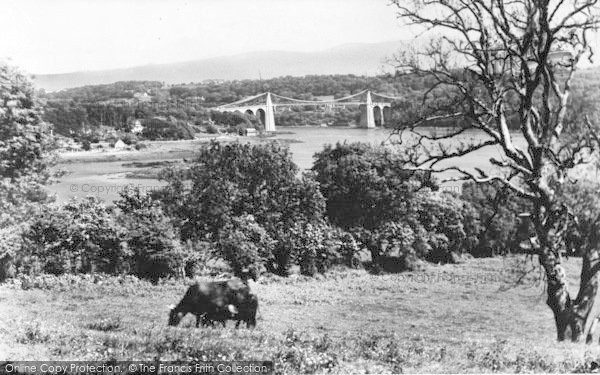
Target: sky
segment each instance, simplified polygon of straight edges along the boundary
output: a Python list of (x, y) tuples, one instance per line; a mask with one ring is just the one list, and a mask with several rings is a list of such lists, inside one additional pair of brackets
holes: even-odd
[(402, 27), (389, 0), (53, 0), (0, 0), (0, 23), (2, 27), (0, 38), (0, 59), (7, 59), (31, 74), (43, 74), (98, 70), (193, 60), (256, 51), (276, 50), (295, 51), (316, 51), (348, 43), (371, 43), (412, 38), (410, 32)]

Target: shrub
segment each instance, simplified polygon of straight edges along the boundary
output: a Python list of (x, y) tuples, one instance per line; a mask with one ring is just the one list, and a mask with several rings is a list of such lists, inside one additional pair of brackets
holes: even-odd
[(480, 231), (479, 220), (471, 205), (450, 193), (443, 192), (424, 195), (419, 201), (418, 215), (412, 219), (414, 228), (421, 226), (428, 235), (427, 242), (430, 248), (427, 254), (423, 254), (426, 259), (432, 262), (452, 262), (452, 253), (472, 252), (478, 244), (477, 237)]
[(141, 150), (147, 148), (147, 145), (144, 143), (139, 143), (139, 142), (135, 144), (134, 148), (137, 150)]
[(356, 268), (360, 265), (360, 261), (357, 257), (360, 250), (359, 246), (356, 240), (352, 234), (343, 230), (339, 237), (340, 242), (339, 253), (343, 260), (345, 264), (349, 267)]
[(184, 268), (189, 256), (183, 249), (179, 241), (179, 234), (168, 217), (163, 212), (158, 203), (139, 189), (127, 189), (121, 193), (121, 198), (114, 203), (121, 211), (118, 217), (119, 224), (126, 230), (122, 240), (127, 246), (128, 254), (130, 258), (130, 272), (139, 277), (148, 279), (155, 283), (161, 278), (172, 276), (184, 276)]
[(10, 277), (14, 277), (16, 271), (14, 262), (16, 257), (23, 245), (21, 234), (22, 231), (17, 225), (3, 228), (0, 228), (0, 282), (1, 282)]
[(313, 276), (319, 271), (324, 271), (328, 264), (326, 258), (327, 254), (324, 250), (324, 234), (320, 226), (315, 226), (310, 223), (303, 223), (296, 226), (292, 231), (296, 232), (296, 237), (298, 242), (297, 247), (298, 254), (297, 259), (300, 269), (301, 274), (309, 276)]
[(219, 132), (218, 128), (214, 125), (210, 124), (206, 126), (206, 132), (209, 134), (218, 134)]
[(137, 141), (137, 137), (134, 135), (130, 133), (126, 133), (128, 134), (124, 134), (121, 138), (123, 142), (124, 143), (129, 146), (130, 145), (135, 144)]
[(160, 139), (194, 139), (194, 129), (185, 121), (176, 119), (172, 117), (169, 118), (157, 117), (142, 120), (144, 128), (142, 132), (142, 136), (147, 139), (153, 140)]
[(288, 276), (290, 267), (295, 264), (299, 265), (301, 273), (305, 275), (312, 276), (318, 272), (323, 273), (334, 264), (342, 263), (342, 257), (339, 251), (341, 242), (339, 239), (339, 231), (333, 228), (323, 221), (299, 221), (288, 225), (281, 225), (275, 232), (274, 239), (276, 240), (273, 251), (273, 261), (268, 268), (269, 271), (284, 276)]
[(403, 267), (410, 268), (417, 258), (440, 263), (455, 262), (455, 253), (469, 252), (477, 246), (477, 236), (480, 230), (479, 220), (477, 214), (468, 203), (449, 193), (440, 193), (424, 190), (415, 195), (409, 207), (403, 216), (381, 224), (376, 228), (370, 230), (362, 227), (354, 228), (355, 238), (370, 251), (374, 264), (386, 259), (389, 264), (394, 257), (398, 265), (397, 270), (401, 271)]
[(580, 180), (575, 183), (569, 183), (562, 185), (558, 191), (564, 204), (569, 207), (576, 220), (570, 220), (565, 240), (566, 252), (569, 255), (580, 255), (582, 250), (595, 248), (600, 238), (600, 197), (598, 193), (600, 186), (599, 182), (588, 180)]
[(219, 251), (221, 256), (228, 262), (236, 276), (243, 278), (251, 277), (255, 279), (263, 272), (266, 263), (271, 262), (273, 241), (266, 231), (258, 224), (251, 215), (247, 215), (233, 218), (219, 233)]
[[(42, 271), (53, 274), (74, 273), (85, 273), (93, 271), (112, 273), (119, 273), (126, 262), (126, 252), (121, 243), (121, 228), (116, 224), (111, 210), (94, 197), (89, 197), (83, 200), (74, 199), (61, 207), (47, 207), (37, 216), (33, 220), (31, 224), (24, 234), (26, 251), (21, 252), (19, 262), (20, 270), (36, 273)], [(40, 265), (41, 269), (35, 269), (36, 264)]]
[(513, 251), (518, 248), (518, 244), (532, 234), (530, 225), (527, 221), (519, 220), (518, 214), (530, 211), (530, 204), (509, 190), (496, 183), (479, 184), (475, 183), (464, 183), (461, 198), (479, 215), (480, 227), (477, 235), (478, 243), (470, 252), (475, 256), (491, 256)]
[(85, 151), (89, 151), (91, 148), (91, 144), (89, 140), (85, 139), (82, 142), (82, 149)]
[(206, 241), (195, 241), (189, 240), (182, 244), (186, 258), (184, 269), (186, 277), (194, 277), (198, 275), (204, 274), (210, 271), (216, 271), (213, 263), (209, 270), (209, 262), (214, 261), (218, 254), (213, 243)]

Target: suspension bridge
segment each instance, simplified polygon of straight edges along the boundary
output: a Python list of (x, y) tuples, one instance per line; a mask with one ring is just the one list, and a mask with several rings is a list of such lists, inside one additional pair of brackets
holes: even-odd
[(279, 107), (308, 106), (358, 106), (361, 114), (359, 126), (363, 128), (374, 128), (378, 125), (381, 126), (390, 121), (391, 101), (396, 100), (400, 98), (375, 93), (369, 90), (363, 90), (361, 92), (341, 98), (328, 100), (304, 100), (291, 98), (268, 92), (263, 93), (239, 100), (235, 102), (211, 108), (213, 110), (224, 112), (238, 112), (253, 115), (260, 119), (267, 132), (272, 132), (276, 130), (275, 117), (275, 113)]

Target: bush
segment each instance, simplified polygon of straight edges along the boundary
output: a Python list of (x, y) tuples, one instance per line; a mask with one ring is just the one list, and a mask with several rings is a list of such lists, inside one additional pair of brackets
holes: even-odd
[(471, 252), (477, 245), (477, 236), (481, 229), (477, 214), (468, 203), (449, 193), (438, 193), (425, 190), (416, 194), (404, 216), (388, 222), (381, 223), (379, 227), (369, 230), (362, 227), (357, 227), (352, 230), (357, 240), (371, 252), (372, 261), (376, 264), (383, 260), (389, 264), (396, 262), (398, 271), (411, 268), (418, 258), (437, 263), (445, 263), (454, 262), (457, 254), (465, 252)]
[(138, 189), (129, 189), (121, 192), (121, 198), (114, 203), (121, 211), (118, 217), (119, 224), (126, 230), (122, 238), (127, 247), (130, 271), (134, 275), (156, 282), (161, 278), (172, 276), (184, 277), (184, 267), (191, 255), (184, 251), (179, 241), (179, 234), (168, 217), (163, 212), (160, 206), (146, 194)]
[(318, 272), (323, 273), (335, 264), (345, 263), (340, 252), (342, 242), (340, 238), (342, 232), (322, 221), (299, 221), (289, 225), (279, 226), (273, 236), (275, 243), (273, 251), (273, 262), (267, 266), (269, 271), (282, 276), (288, 276), (291, 265), (298, 264), (302, 274), (312, 276)]
[(206, 132), (209, 134), (218, 134), (219, 132), (218, 128), (214, 125), (210, 124), (206, 126)]
[(3, 228), (0, 228), (0, 282), (15, 276), (16, 271), (15, 266), (15, 258), (19, 253), (23, 246), (21, 234), (22, 230), (17, 225)]
[(252, 278), (257, 279), (265, 268), (265, 264), (270, 263), (272, 255), (273, 241), (266, 231), (258, 224), (251, 215), (233, 218), (220, 232), (219, 237), (219, 251), (221, 256), (228, 262), (236, 276), (243, 278)]
[(344, 262), (348, 267), (357, 268), (360, 264), (360, 259), (358, 258), (358, 254), (360, 250), (359, 246), (356, 240), (352, 234), (348, 232), (342, 231), (339, 236), (340, 244), (338, 251)]
[(144, 128), (141, 135), (146, 139), (154, 140), (161, 139), (169, 139), (173, 140), (184, 139), (194, 139), (194, 129), (185, 121), (172, 118), (153, 117), (142, 121)]
[(82, 142), (82, 149), (85, 151), (89, 151), (91, 148), (91, 144), (89, 140), (85, 139)]
[(567, 183), (561, 186), (557, 193), (561, 196), (561, 200), (572, 212), (577, 220), (570, 220), (565, 240), (565, 251), (567, 255), (580, 255), (584, 251), (596, 248), (600, 238), (600, 197), (598, 193), (600, 186), (599, 182), (588, 180), (580, 180), (575, 183)]
[(33, 219), (29, 227), (24, 233), (24, 244), (15, 261), (18, 271), (28, 274), (50, 273), (56, 275), (100, 272), (110, 274), (131, 273), (141, 278), (145, 278), (155, 282), (160, 278), (171, 276), (183, 276), (183, 267), (190, 256), (183, 251), (179, 243), (179, 233), (158, 205), (144, 194), (137, 190), (123, 192), (120, 200), (114, 203), (120, 209), (117, 213), (92, 196), (81, 201), (73, 200), (63, 206), (55, 207), (48, 207)]
[(31, 224), (24, 234), (25, 246), (18, 259), (18, 265), (21, 271), (28, 273), (34, 273), (45, 272), (57, 275), (65, 273), (87, 273), (92, 271), (110, 273), (120, 273), (125, 262), (127, 254), (121, 243), (121, 229), (116, 223), (111, 209), (106, 207), (96, 197), (89, 197), (81, 201), (74, 199), (61, 207), (47, 207), (37, 216), (33, 220)]
[(452, 253), (472, 252), (478, 246), (478, 235), (480, 231), (479, 218), (471, 205), (450, 193), (441, 193), (426, 194), (419, 201), (418, 215), (412, 219), (414, 230), (420, 225), (428, 235), (426, 240), (430, 250), (425, 254), (417, 254), (432, 262), (452, 262)]
[(140, 142), (136, 143), (134, 147), (136, 150), (140, 150), (148, 148), (146, 147), (148, 146), (144, 143), (138, 143)]
[(135, 135), (128, 133), (126, 134), (124, 134), (121, 138), (123, 142), (124, 143), (129, 146), (136, 143), (137, 142), (137, 138)]
[(531, 207), (529, 203), (509, 190), (496, 183), (481, 184), (469, 182), (463, 185), (461, 197), (479, 216), (480, 226), (477, 236), (478, 244), (470, 250), (473, 255), (478, 257), (495, 255), (515, 251), (521, 241), (530, 237), (533, 233), (529, 221), (519, 220), (518, 214), (530, 211)]

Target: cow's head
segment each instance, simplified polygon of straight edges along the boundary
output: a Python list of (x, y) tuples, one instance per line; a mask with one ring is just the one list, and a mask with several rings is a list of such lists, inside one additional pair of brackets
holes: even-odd
[(175, 306), (171, 305), (170, 307), (169, 305), (170, 310), (169, 317), (168, 325), (171, 326), (177, 326), (183, 317), (184, 314), (176, 310)]
[(235, 305), (229, 304), (227, 307), (227, 309), (229, 313), (230, 317), (232, 317), (232, 318), (238, 315), (239, 312)]

